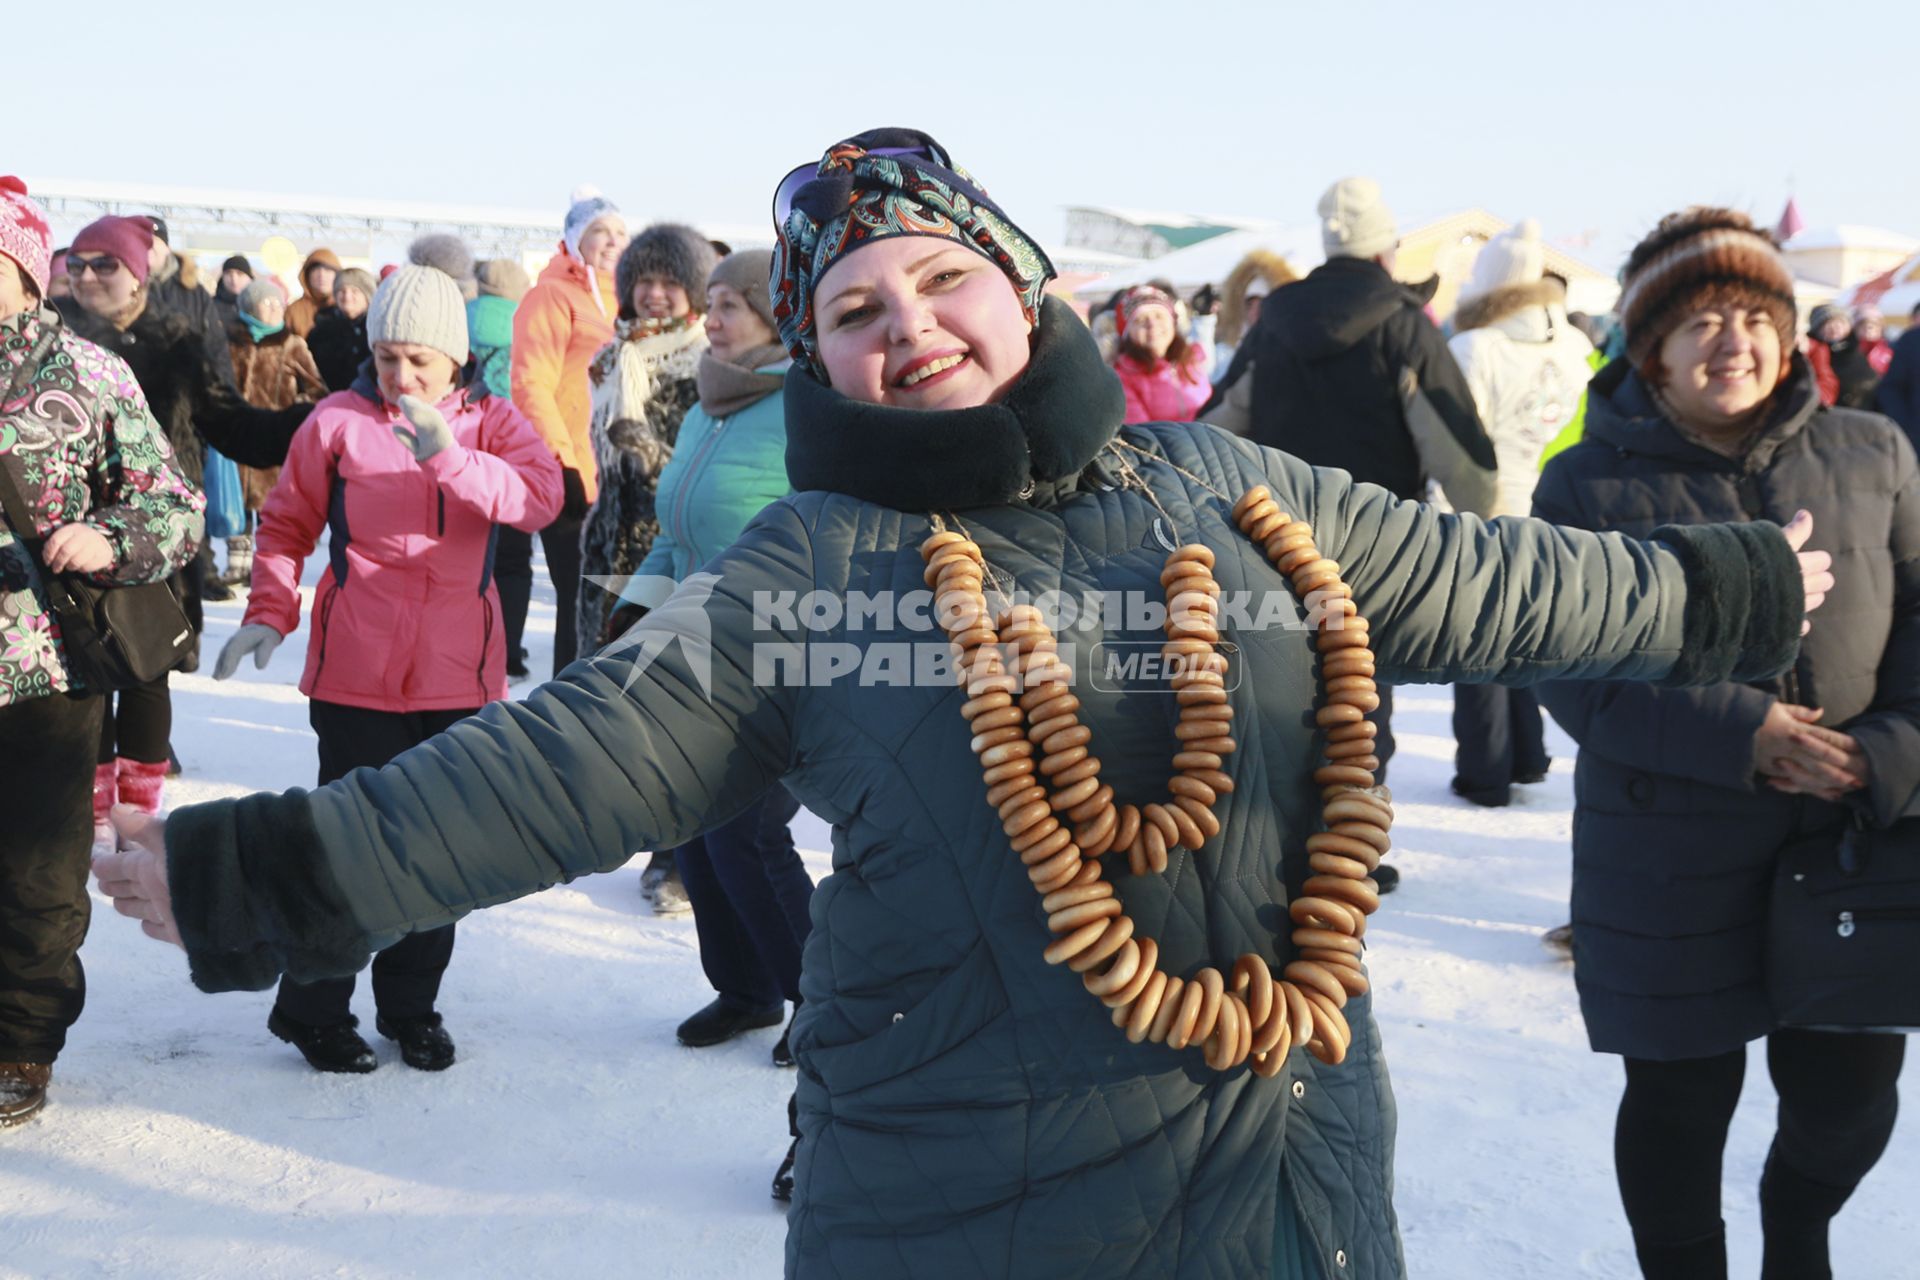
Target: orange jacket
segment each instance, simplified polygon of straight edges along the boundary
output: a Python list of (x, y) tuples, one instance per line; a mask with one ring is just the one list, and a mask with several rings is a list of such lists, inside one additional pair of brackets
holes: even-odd
[(328, 248), (320, 248), (313, 251), (302, 264), (299, 277), (303, 292), (302, 296), (292, 301), (286, 309), (285, 323), (288, 330), (303, 338), (311, 331), (318, 313), (332, 306), (332, 297), (316, 293), (309, 279), (310, 269), (316, 265), (324, 265), (338, 272), (340, 268), (339, 258)]
[(538, 281), (522, 300), (514, 316), (510, 379), (512, 400), (534, 426), (564, 467), (579, 472), (589, 501), (597, 494), (596, 466), (590, 435), (591, 395), (587, 368), (598, 351), (612, 340), (617, 305), (611, 276), (594, 273), (564, 249), (543, 270)]

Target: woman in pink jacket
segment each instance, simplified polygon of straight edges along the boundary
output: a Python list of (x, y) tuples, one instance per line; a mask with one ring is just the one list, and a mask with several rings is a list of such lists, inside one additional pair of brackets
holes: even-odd
[(1120, 346), (1113, 365), (1125, 391), (1126, 423), (1192, 421), (1211, 395), (1211, 352), (1201, 345), (1189, 343), (1180, 332), (1177, 303), (1169, 293), (1151, 284), (1129, 289), (1116, 304), (1115, 313)]
[[(259, 668), (298, 623), (301, 565), (328, 529), (330, 567), (313, 596), (313, 635), (300, 688), (309, 698), (323, 785), (363, 766), (378, 767), (506, 693), (506, 645), (491, 569), (498, 527), (539, 530), (560, 510), (563, 489), (559, 463), (519, 409), (460, 374), (469, 354), (464, 301), (453, 279), (432, 267), (408, 266), (381, 283), (368, 314), (373, 373), (319, 403), (294, 438), (281, 477), (261, 513), (249, 606), (242, 626), (220, 655), (215, 678), (228, 679), (248, 653)], [(371, 963), (379, 1033), (400, 1043), (404, 1062), (420, 1070), (442, 1070), (454, 1060), (454, 1046), (433, 1006), (453, 946), (454, 926), (407, 935)], [(351, 975), (313, 984), (282, 981), (268, 1027), (321, 1071), (365, 1072), (378, 1065), (349, 1008), (355, 980)]]

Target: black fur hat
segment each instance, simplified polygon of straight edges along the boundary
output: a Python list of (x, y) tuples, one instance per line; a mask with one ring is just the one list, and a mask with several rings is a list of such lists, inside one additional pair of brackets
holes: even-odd
[(646, 228), (633, 238), (618, 260), (615, 280), (620, 318), (634, 319), (632, 296), (635, 284), (644, 275), (656, 274), (666, 276), (683, 287), (695, 312), (704, 311), (708, 278), (718, 260), (709, 239), (688, 225), (672, 223), (657, 223)]

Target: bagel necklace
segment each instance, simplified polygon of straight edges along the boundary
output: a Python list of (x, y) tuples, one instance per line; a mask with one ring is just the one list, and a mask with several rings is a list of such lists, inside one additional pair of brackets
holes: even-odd
[(1311, 874), (1289, 906), (1297, 955), (1276, 979), (1262, 955), (1242, 954), (1228, 976), (1208, 965), (1185, 979), (1160, 971), (1157, 940), (1137, 933), (1099, 859), (1123, 851), (1131, 875), (1161, 874), (1174, 847), (1195, 851), (1222, 830), (1213, 806), (1236, 786), (1225, 761), (1235, 750), (1225, 654), (1218, 653), (1218, 587), (1212, 549), (1195, 543), (1172, 550), (1159, 578), (1169, 605), (1163, 646), (1180, 712), (1166, 802), (1118, 803), (1091, 748), (1092, 729), (1079, 723), (1071, 672), (1038, 608), (1022, 604), (994, 612), (985, 598), (986, 564), (979, 546), (961, 533), (939, 528), (920, 548), (938, 616), (949, 639), (966, 696), (962, 706), (991, 805), (1041, 899), (1053, 939), (1042, 958), (1075, 971), (1131, 1041), (1200, 1048), (1209, 1067), (1223, 1072), (1247, 1063), (1261, 1077), (1275, 1077), (1295, 1046), (1332, 1065), (1343, 1061), (1352, 1036), (1342, 1008), (1369, 988), (1360, 966), (1366, 918), (1380, 903), (1372, 873), (1389, 846), (1390, 795), (1375, 784), (1374, 726), (1363, 717), (1379, 705), (1367, 628), (1336, 565), (1317, 550), (1310, 526), (1280, 510), (1265, 486), (1255, 486), (1232, 507), (1233, 520), (1303, 597), (1318, 593), (1313, 617), (1324, 698), (1316, 713), (1327, 757), (1312, 773), (1322, 792), (1324, 829), (1306, 838)]

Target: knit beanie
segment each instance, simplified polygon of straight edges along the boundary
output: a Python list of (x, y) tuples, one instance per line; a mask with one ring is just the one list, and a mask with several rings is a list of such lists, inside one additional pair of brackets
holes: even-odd
[(250, 262), (244, 255), (236, 254), (226, 259), (221, 266), (222, 275), (228, 270), (239, 270), (251, 278), (255, 273)]
[(444, 233), (433, 233), (416, 238), (409, 247), (407, 260), (416, 265), (433, 267), (445, 273), (459, 285), (464, 295), (477, 288), (474, 277), (474, 260), (471, 250), (458, 236)]
[(1545, 249), (1538, 220), (1529, 218), (1488, 240), (1474, 262), (1469, 280), (1459, 294), (1462, 300), (1484, 297), (1504, 288), (1535, 283), (1543, 278), (1546, 264)]
[(437, 269), (416, 264), (400, 267), (375, 291), (367, 317), (367, 338), (370, 345), (382, 342), (409, 343), (430, 347), (451, 357), (456, 366), (464, 366), (469, 358), (469, 341), (464, 299), (454, 278)]
[(1177, 301), (1164, 290), (1153, 285), (1139, 285), (1126, 290), (1117, 300), (1114, 307), (1117, 332), (1119, 336), (1124, 337), (1129, 323), (1143, 308), (1154, 306), (1163, 307), (1177, 324), (1179, 311)]
[(17, 264), (42, 300), (47, 296), (53, 256), (49, 224), (44, 210), (28, 196), (25, 183), (19, 178), (9, 175), (0, 178), (0, 252)]
[(108, 216), (99, 219), (82, 229), (73, 242), (71, 253), (83, 254), (105, 253), (115, 258), (139, 281), (144, 283), (149, 277), (149, 252), (155, 239), (149, 221), (143, 217)]
[(336, 274), (335, 285), (336, 292), (343, 286), (350, 287), (358, 290), (370, 301), (376, 295), (378, 283), (372, 274), (364, 269), (355, 267), (342, 270)]
[(884, 239), (910, 235), (950, 239), (995, 263), (1011, 280), (1029, 322), (1037, 324), (1045, 283), (1057, 274), (1046, 254), (929, 135), (902, 127), (869, 130), (830, 147), (818, 164), (793, 170), (776, 190), (774, 214), (779, 238), (770, 284), (780, 336), (797, 363), (819, 374), (812, 290), (834, 263), (847, 254)]
[(1852, 318), (1845, 308), (1829, 303), (1823, 303), (1815, 306), (1810, 312), (1808, 322), (1809, 334), (1817, 336), (1825, 324), (1834, 319), (1846, 320), (1851, 327)]
[(531, 288), (530, 276), (520, 264), (510, 259), (491, 259), (476, 263), (475, 272), (478, 289), (481, 295), (500, 297), (517, 304)]
[(621, 254), (616, 267), (615, 284), (620, 317), (633, 318), (632, 292), (639, 279), (646, 275), (664, 276), (679, 284), (685, 291), (695, 311), (705, 311), (705, 286), (717, 260), (710, 242), (693, 228), (681, 224), (659, 223), (648, 227), (633, 238)]
[(256, 280), (239, 294), (237, 299), (238, 309), (243, 313), (256, 319), (261, 317), (261, 305), (266, 301), (271, 300), (285, 304), (285, 296), (281, 289), (271, 280)]
[(1792, 343), (1797, 329), (1792, 276), (1773, 237), (1742, 214), (1725, 208), (1697, 206), (1667, 216), (1631, 252), (1623, 276), (1618, 307), (1630, 362), (1657, 387), (1665, 380), (1655, 355), (1667, 336), (1689, 316), (1709, 305), (1733, 305), (1766, 312), (1774, 322), (1784, 349)]
[(598, 188), (588, 183), (574, 189), (569, 209), (564, 219), (563, 234), (564, 244), (569, 254), (578, 258), (580, 241), (593, 223), (603, 217), (610, 216), (617, 219), (621, 217), (619, 208), (604, 197)]
[(774, 316), (772, 299), (769, 289), (769, 277), (774, 255), (771, 250), (754, 249), (738, 251), (724, 257), (714, 266), (707, 280), (708, 289), (717, 284), (727, 285), (740, 294), (750, 308), (777, 334), (778, 326)]
[(1318, 203), (1324, 253), (1326, 257), (1372, 258), (1393, 250), (1399, 238), (1393, 215), (1383, 201), (1378, 183), (1368, 177), (1342, 178), (1328, 189)]

